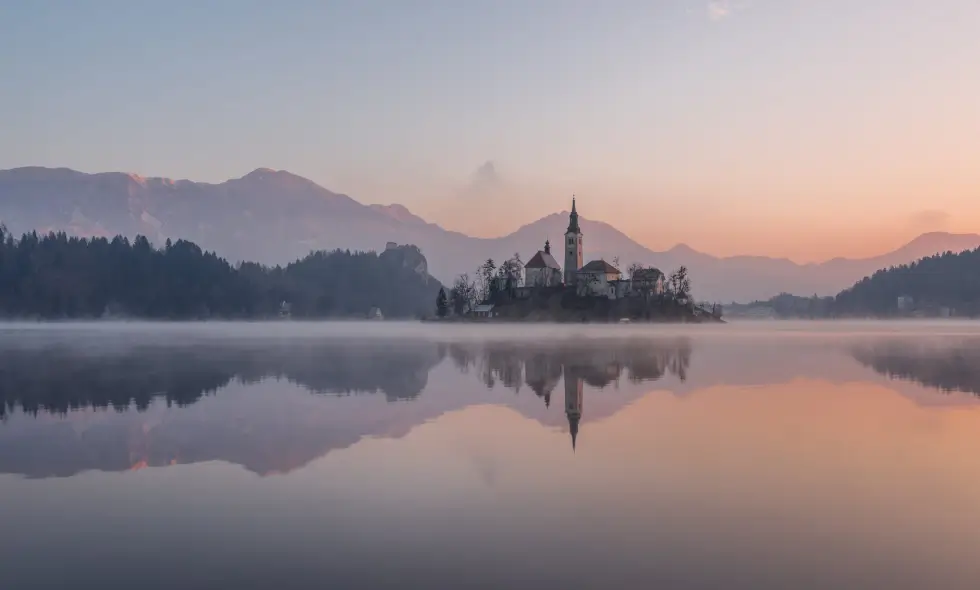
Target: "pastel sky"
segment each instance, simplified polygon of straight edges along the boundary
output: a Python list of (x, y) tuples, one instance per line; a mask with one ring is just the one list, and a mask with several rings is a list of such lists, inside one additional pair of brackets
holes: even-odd
[(714, 254), (767, 254), (805, 261), (883, 253), (926, 230), (980, 231), (980, 2), (969, 0), (424, 0), (277, 1), (0, 0), (0, 169), (34, 164), (221, 182), (261, 166), (289, 170), (364, 202), (401, 203), (431, 221), (476, 235), (499, 235), (567, 206), (574, 191), (584, 216), (611, 223), (650, 247), (661, 249), (681, 242)]

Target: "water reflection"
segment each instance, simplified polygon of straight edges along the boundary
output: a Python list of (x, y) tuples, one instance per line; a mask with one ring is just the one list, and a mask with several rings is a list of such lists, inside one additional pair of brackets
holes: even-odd
[[(6, 340), (0, 361), (0, 471), (33, 477), (68, 476), (88, 470), (116, 471), (215, 460), (237, 463), (261, 475), (290, 472), (325, 454), (371, 436), (399, 437), (423, 422), (467, 406), (486, 403), (508, 406), (546, 426), (563, 428), (573, 451), (579, 447), (582, 422), (609, 417), (650, 390), (650, 383), (666, 380), (675, 396), (721, 383), (767, 384), (802, 378), (855, 378), (841, 359), (847, 356), (889, 378), (906, 379), (942, 391), (980, 392), (980, 341), (965, 339), (954, 343), (890, 338), (862, 339), (848, 344), (783, 340), (777, 343), (650, 337), (549, 340), (425, 341), (334, 339), (295, 342), (246, 339), (206, 343), (135, 344), (97, 351), (55, 340), (43, 346), (21, 347)], [(690, 383), (691, 361), (698, 349), (703, 360)], [(520, 395), (526, 386), (540, 406)], [(428, 387), (433, 372), (439, 374), (440, 386)], [(518, 397), (500, 397), (500, 389), (514, 391)], [(564, 403), (551, 409), (556, 390)], [(921, 400), (921, 391), (900, 391)], [(600, 393), (611, 388), (617, 395)]]
[(57, 335), (30, 343), (0, 336), (0, 491), (0, 588), (196, 588), (447, 587), (524, 588), (720, 588), (741, 590), (977, 588), (980, 584), (980, 512), (974, 509), (980, 490), (980, 404), (976, 392), (974, 340), (852, 334), (741, 334), (733, 325), (731, 334), (613, 337), (567, 330), (544, 337), (451, 338), (439, 333), (419, 338), (324, 336), (297, 338), (148, 339), (134, 336), (115, 346)]
[[(693, 349), (688, 339), (548, 341), (445, 342), (325, 341), (288, 344), (252, 340), (216, 345), (141, 345), (97, 353), (62, 344), (25, 350), (11, 347), (0, 358), (0, 406), (6, 426), (0, 430), (0, 471), (33, 477), (68, 476), (90, 469), (116, 471), (215, 460), (237, 463), (261, 475), (289, 472), (334, 449), (344, 448), (367, 436), (400, 436), (425, 420), (477, 403), (504, 403), (548, 426), (557, 426), (550, 397), (561, 383), (564, 391), (564, 417), (574, 451), (585, 409), (585, 388), (598, 392), (613, 385), (620, 395), (600, 398), (594, 417), (610, 416), (646, 390), (620, 385), (625, 374), (627, 384), (637, 385), (671, 375), (684, 382)], [(433, 387), (423, 405), (414, 402), (427, 387), (429, 376), (448, 357), (448, 367), (478, 387), (473, 396)], [(544, 407), (529, 405), (526, 399), (501, 398), (494, 391), (499, 387), (520, 393), (525, 384)], [(314, 399), (321, 396), (365, 398), (330, 402)], [(384, 404), (371, 399), (381, 392)]]
[(853, 346), (852, 353), (854, 358), (864, 365), (889, 378), (911, 381), (945, 393), (962, 392), (980, 396), (980, 339), (970, 338), (944, 342), (899, 339), (890, 339)]

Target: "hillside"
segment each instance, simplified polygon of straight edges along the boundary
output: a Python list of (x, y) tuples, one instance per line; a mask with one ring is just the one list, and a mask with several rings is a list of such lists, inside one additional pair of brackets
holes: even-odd
[[(430, 273), (446, 284), (461, 272), (471, 272), (487, 257), (502, 261), (517, 252), (526, 260), (549, 239), (554, 243), (562, 236), (567, 225), (567, 212), (555, 213), (528, 224), (508, 235), (490, 239), (474, 238), (428, 222), (400, 205), (366, 205), (288, 172), (263, 169), (217, 184), (144, 177), (122, 173), (88, 174), (72, 170), (34, 167), (0, 171), (0, 218), (14, 233), (60, 231), (79, 236), (148, 236), (158, 247), (168, 238), (189, 240), (232, 261), (251, 260), (266, 264), (282, 264), (316, 250), (371, 250), (388, 241), (417, 245), (425, 255)], [(685, 264), (690, 270), (696, 299), (720, 301), (746, 301), (765, 299), (782, 292), (832, 295), (877, 270), (948, 250), (957, 251), (980, 246), (980, 235), (926, 234), (893, 252), (869, 259), (834, 259), (821, 264), (800, 265), (786, 259), (753, 256), (715, 257), (681, 244), (663, 252), (646, 248), (607, 223), (588, 220), (589, 209), (598, 210), (600, 203), (580, 198), (581, 224), (585, 237), (586, 259), (619, 257), (622, 266), (637, 262), (669, 271)]]
[(887, 316), (899, 314), (898, 297), (911, 297), (909, 308), (903, 312), (915, 312), (925, 315), (938, 315), (941, 308), (948, 308), (953, 315), (974, 316), (980, 315), (980, 248), (959, 253), (947, 253), (924, 258), (918, 261), (881, 270), (855, 284), (838, 295), (834, 303), (834, 310), (837, 315), (864, 315)]
[(30, 233), (17, 240), (0, 230), (0, 318), (154, 318), (165, 319), (254, 318), (278, 317), (282, 301), (289, 302), (293, 317), (366, 317), (374, 306), (390, 317), (419, 317), (430, 313), (441, 285), (427, 273), (425, 259), (416, 247), (391, 245), (382, 252), (317, 251), (284, 267), (269, 268), (251, 262), (232, 267), (227, 261), (183, 239), (156, 249), (142, 236), (131, 242), (124, 238), (70, 238), (63, 233), (40, 237)]

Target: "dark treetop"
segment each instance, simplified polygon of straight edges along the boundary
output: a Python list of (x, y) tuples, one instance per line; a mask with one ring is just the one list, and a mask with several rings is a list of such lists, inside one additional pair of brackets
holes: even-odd
[(247, 262), (235, 266), (211, 252), (205, 252), (192, 242), (180, 240), (157, 249), (142, 235), (131, 242), (124, 237), (83, 239), (54, 233), (41, 237), (32, 232), (16, 240), (0, 225), (0, 317), (70, 318), (127, 317), (171, 319), (226, 318), (250, 318), (278, 316), (285, 306), (293, 317), (364, 317), (373, 308), (379, 308), (386, 317), (412, 317), (428, 314), (441, 285), (425, 271), (425, 259), (415, 246), (392, 246), (382, 252), (318, 251), (283, 267), (269, 267)]

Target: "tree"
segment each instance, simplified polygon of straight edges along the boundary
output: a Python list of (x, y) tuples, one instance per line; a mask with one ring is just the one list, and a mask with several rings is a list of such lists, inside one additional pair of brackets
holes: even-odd
[(470, 279), (468, 274), (464, 273), (457, 277), (450, 292), (449, 298), (452, 309), (457, 315), (461, 315), (469, 311), (473, 306), (477, 297), (477, 290), (474, 284)]
[(481, 279), (480, 292), (480, 299), (484, 301), (488, 300), (492, 297), (494, 290), (494, 279), (496, 272), (496, 264), (492, 258), (488, 258), (478, 269), (478, 275)]
[[(167, 319), (277, 317), (283, 300), (290, 302), (293, 316), (341, 316), (362, 317), (372, 307), (379, 307), (390, 317), (407, 317), (431, 314), (431, 305), (441, 285), (398, 260), (396, 252), (315, 252), (284, 267), (269, 268), (255, 263), (242, 263), (236, 266), (186, 240), (171, 241), (168, 247), (156, 248), (140, 235), (131, 242), (125, 237), (82, 239), (55, 232), (39, 238), (34, 231), (16, 240), (5, 231), (0, 237), (0, 317), (91, 318), (108, 315)], [(345, 281), (328, 280), (335, 276), (345, 276)]]
[(498, 270), (498, 277), (505, 283), (508, 290), (522, 286), (524, 265), (520, 257), (516, 252), (513, 257), (503, 262)]
[(618, 256), (614, 256), (612, 260), (612, 265), (618, 269), (620, 264), (620, 257)]
[(440, 287), (437, 297), (436, 304), (437, 315), (441, 318), (447, 316), (449, 309), (449, 303), (446, 292), (444, 288)]
[(669, 276), (668, 283), (668, 291), (676, 301), (683, 303), (689, 299), (690, 295), (690, 282), (687, 275), (688, 271), (686, 267), (682, 265)]
[(639, 271), (643, 270), (644, 267), (638, 262), (634, 262), (629, 265), (627, 271), (627, 275), (630, 280), (634, 279)]

